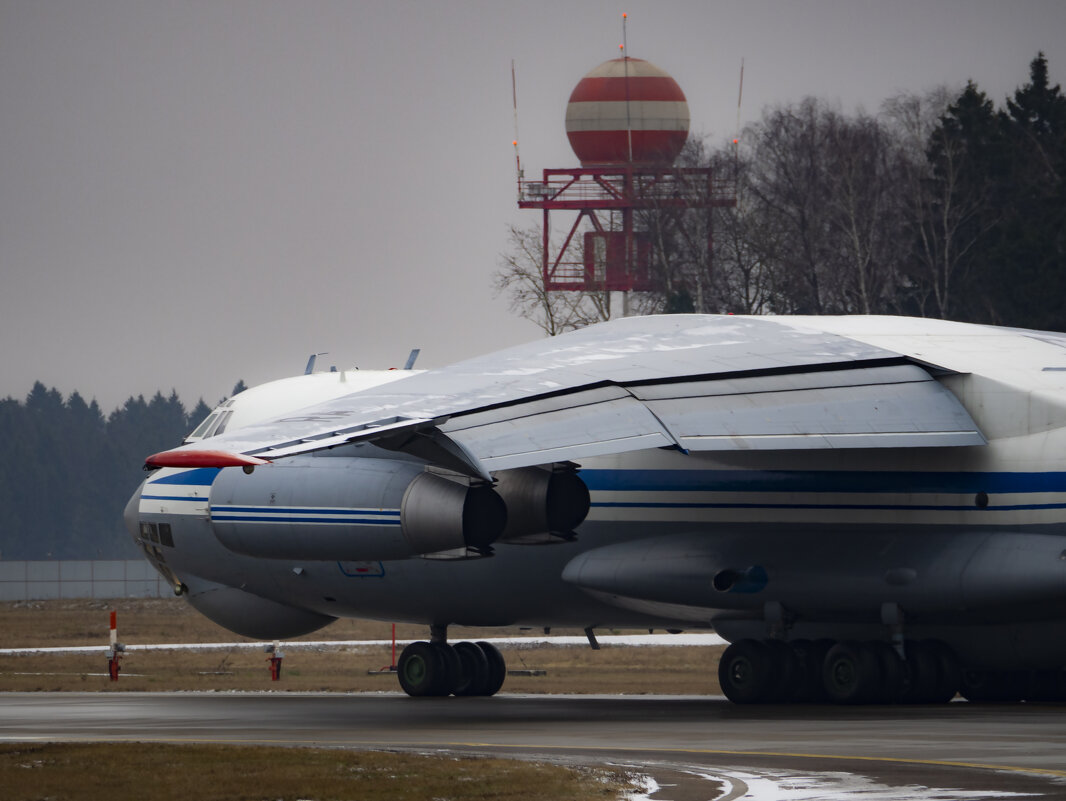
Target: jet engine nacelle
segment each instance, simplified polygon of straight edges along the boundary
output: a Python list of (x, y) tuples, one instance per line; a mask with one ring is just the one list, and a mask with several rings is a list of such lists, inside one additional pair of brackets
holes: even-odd
[(495, 490), (505, 501), (508, 512), (507, 525), (499, 540), (510, 543), (533, 544), (556, 542), (574, 538), (573, 530), (585, 520), (590, 508), (590, 496), (588, 488), (572, 468), (559, 468), (530, 467), (498, 472)]
[(249, 475), (235, 468), (223, 470), (214, 481), (210, 497), (210, 516), (215, 535), (226, 548), (241, 554), (262, 558), (336, 561), (392, 560), (459, 549), (485, 549), (500, 535), (506, 525), (507, 509), (502, 499), (488, 486), (474, 486), (425, 471), (422, 465), (400, 460), (353, 457), (300, 457), (261, 467)]

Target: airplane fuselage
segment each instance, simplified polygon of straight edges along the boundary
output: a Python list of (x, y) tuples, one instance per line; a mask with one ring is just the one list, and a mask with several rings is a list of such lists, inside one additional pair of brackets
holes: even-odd
[(439, 536), (415, 532), (404, 509), (426, 460), (359, 442), (286, 459), (250, 472), (237, 467), (162, 468), (152, 473), (132, 500), (126, 518), (140, 546), (196, 608), (235, 631), (265, 639), (293, 636), (348, 616), (433, 625), (682, 628), (714, 628), (728, 640), (935, 641), (946, 643), (968, 670), (1059, 669), (1066, 663), (1066, 349), (1054, 335), (1030, 336), (948, 323), (890, 318), (799, 318), (801, 324), (885, 348), (936, 367), (932, 375), (963, 405), (988, 442), (958, 447), (803, 447), (803, 432), (766, 444), (752, 437), (704, 451), (657, 447), (579, 459), (577, 475), (588, 489), (588, 512), (571, 537), (500, 540), (478, 553), (447, 548), (411, 554), (411, 538)]

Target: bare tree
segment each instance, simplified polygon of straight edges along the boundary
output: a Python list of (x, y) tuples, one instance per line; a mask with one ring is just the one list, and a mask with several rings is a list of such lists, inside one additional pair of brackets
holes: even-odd
[(779, 250), (774, 238), (774, 228), (765, 218), (762, 206), (751, 202), (741, 193), (736, 207), (718, 210), (715, 221), (715, 275), (719, 307), (708, 310), (744, 314), (761, 314), (774, 312), (774, 262), (767, 256)]
[[(900, 245), (909, 247), (914, 264), (913, 275), (918, 295), (916, 299), (920, 313), (947, 319), (955, 309), (956, 285), (966, 266), (969, 253), (995, 220), (990, 214), (990, 185), (975, 179), (971, 153), (966, 140), (950, 121), (953, 95), (945, 86), (922, 95), (904, 94), (885, 101), (883, 115), (892, 128), (897, 149), (896, 159), (902, 188), (902, 207), (907, 231), (912, 241)], [(979, 108), (981, 114), (991, 115), (991, 105), (974, 95), (967, 101)]]
[(850, 118), (813, 97), (799, 103), (765, 110), (762, 119), (745, 130), (744, 138), (748, 143), (746, 192), (758, 210), (759, 221), (772, 235), (763, 235), (764, 246), (772, 244), (776, 250), (764, 253), (764, 259), (774, 264), (773, 308), (784, 313), (873, 313), (893, 309), (901, 272), (897, 236), (899, 218), (889, 134), (879, 121), (861, 112)]
[(825, 181), (827, 152), (822, 136), (821, 118), (830, 112), (817, 100), (809, 97), (797, 106), (778, 107), (764, 111), (762, 120), (747, 127), (743, 136), (750, 148), (750, 168), (745, 189), (752, 202), (759, 205), (765, 222), (776, 230), (776, 251), (766, 255), (777, 264), (775, 287), (775, 307), (782, 313), (826, 313), (838, 310), (830, 297), (835, 282), (831, 243), (827, 186)]
[(831, 228), (837, 239), (840, 279), (840, 304), (845, 311), (866, 314), (883, 312), (893, 308), (901, 278), (900, 206), (891, 139), (883, 125), (860, 111), (854, 118), (833, 117), (827, 127), (827, 145), (831, 152), (825, 176)]
[(542, 239), (540, 227), (536, 225), (528, 228), (509, 227), (508, 250), (501, 255), (493, 278), (494, 294), (509, 296), (511, 310), (538, 325), (547, 335), (552, 336), (610, 318), (609, 295), (605, 292), (571, 291), (547, 291), (542, 272)]

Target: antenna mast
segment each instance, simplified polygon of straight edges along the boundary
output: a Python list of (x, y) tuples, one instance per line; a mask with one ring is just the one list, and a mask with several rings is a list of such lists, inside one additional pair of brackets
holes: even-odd
[(512, 58), (511, 70), (512, 76), (512, 90), (513, 102), (514, 124), (514, 136), (513, 145), (515, 153), (516, 167), (516, 173), (518, 184), (519, 197), (521, 197), (521, 185), (524, 176), (520, 165), (520, 161), (518, 143), (518, 123), (515, 63)]
[(623, 55), (625, 83), (626, 107), (626, 125), (628, 156), (628, 161), (632, 164), (633, 158), (632, 137), (630, 103), (630, 95), (628, 54), (627, 41), (627, 13), (623, 12), (622, 16), (623, 28), (623, 43), (621, 47)]
[(744, 58), (742, 57), (741, 61), (737, 108), (736, 129), (734, 141), (735, 151), (738, 149), (739, 137), (739, 130), (741, 114), (741, 104), (743, 87), (744, 65)]

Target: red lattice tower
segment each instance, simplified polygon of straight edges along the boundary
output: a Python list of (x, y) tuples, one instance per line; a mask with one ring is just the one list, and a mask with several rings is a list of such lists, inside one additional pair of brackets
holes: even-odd
[[(543, 278), (547, 290), (651, 291), (659, 288), (651, 269), (651, 241), (647, 233), (634, 228), (635, 211), (651, 209), (682, 208), (706, 209), (736, 204), (733, 187), (715, 183), (710, 167), (686, 168), (673, 166), (688, 136), (689, 116), (686, 98), (677, 82), (661, 68), (641, 59), (625, 57), (604, 62), (582, 78), (571, 94), (566, 113), (566, 133), (582, 167), (566, 169), (544, 169), (542, 182), (519, 179), (519, 208), (543, 210)], [(551, 212), (577, 213), (560, 248), (553, 253), (551, 243)], [(580, 249), (574, 241), (581, 232)]]

